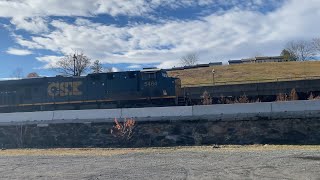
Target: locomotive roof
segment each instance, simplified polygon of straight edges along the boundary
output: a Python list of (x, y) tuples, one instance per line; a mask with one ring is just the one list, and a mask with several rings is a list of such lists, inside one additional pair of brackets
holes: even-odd
[[(48, 77), (35, 77), (29, 78), (11, 79), (6, 79), (0, 80), (0, 84), (6, 82), (12, 82), (23, 81), (23, 82), (38, 81), (44, 79), (64, 78), (80, 78), (78, 79), (86, 78), (86, 77), (95, 75), (97, 74), (88, 74), (85, 76), (66, 76), (60, 75)], [(125, 71), (115, 72), (111, 72), (97, 73), (100, 74), (107, 74), (116, 73), (116, 74), (120, 73), (139, 72), (149, 73), (154, 72), (163, 71), (163, 69), (159, 69), (155, 68), (156, 69), (145, 69), (138, 71)]]
[(155, 72), (160, 71), (163, 69), (153, 68), (151, 69), (145, 69), (139, 71), (141, 72)]

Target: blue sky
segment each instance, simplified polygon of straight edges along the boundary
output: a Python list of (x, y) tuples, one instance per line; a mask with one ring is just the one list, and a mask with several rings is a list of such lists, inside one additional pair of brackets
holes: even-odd
[(317, 23), (320, 17), (320, 0), (255, 0), (138, 0), (134, 1), (114, 0), (83, 0), (73, 1), (51, 0), (44, 1), (38, 0), (0, 0), (0, 78), (9, 78), (17, 68), (23, 69), (23, 73), (35, 72), (44, 76), (51, 76), (57, 74), (48, 67), (55, 66), (56, 61), (66, 55), (77, 51), (81, 51), (93, 60), (100, 60), (107, 67), (112, 67), (122, 70), (138, 69), (142, 67), (153, 66), (164, 68), (179, 66), (180, 57), (189, 53), (197, 53), (201, 63), (220, 61), (226, 62), (230, 59), (244, 58), (259, 55), (278, 55), (288, 41), (299, 39), (309, 39), (320, 37), (320, 27)]

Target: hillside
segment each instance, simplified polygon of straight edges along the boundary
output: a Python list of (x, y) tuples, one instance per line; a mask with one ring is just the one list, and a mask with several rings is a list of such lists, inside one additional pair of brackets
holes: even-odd
[(170, 71), (168, 72), (169, 76), (175, 77), (179, 77), (182, 82), (182, 86), (209, 85), (211, 85), (213, 81), (212, 72), (213, 67), (215, 71), (214, 80), (215, 78), (215, 84), (233, 84), (255, 82), (283, 81), (290, 80), (302, 79), (307, 78), (320, 78), (320, 61), (309, 61), (307, 62), (298, 62), (266, 63), (246, 64), (230, 65), (216, 66), (193, 69)]

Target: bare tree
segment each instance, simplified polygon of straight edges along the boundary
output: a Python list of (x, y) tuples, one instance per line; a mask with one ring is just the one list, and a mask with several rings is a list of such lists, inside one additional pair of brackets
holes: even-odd
[(24, 77), (23, 69), (21, 68), (17, 68), (14, 70), (13, 71), (11, 75), (12, 78), (16, 78), (20, 79)]
[(298, 61), (304, 61), (308, 60), (313, 59), (316, 54), (316, 51), (312, 42), (307, 41), (303, 40), (299, 40), (301, 41), (291, 41), (287, 44), (286, 49), (287, 50), (288, 50), (290, 54), (294, 56)]
[(40, 77), (36, 72), (32, 72), (28, 74), (27, 77), (28, 78), (33, 78)]
[(312, 41), (314, 47), (317, 52), (320, 53), (320, 38), (314, 38)]
[(61, 59), (56, 63), (56, 67), (53, 67), (53, 69), (65, 75), (72, 76), (80, 76), (85, 73), (86, 73), (90, 66), (90, 59), (81, 52), (81, 53), (70, 54), (66, 56)]
[(189, 66), (196, 65), (198, 63), (199, 59), (197, 54), (195, 53), (192, 53), (188, 54), (184, 56), (183, 55), (180, 59), (182, 66)]
[(95, 60), (97, 61), (94, 61), (91, 67), (92, 73), (99, 73), (103, 72), (103, 67), (99, 60)]

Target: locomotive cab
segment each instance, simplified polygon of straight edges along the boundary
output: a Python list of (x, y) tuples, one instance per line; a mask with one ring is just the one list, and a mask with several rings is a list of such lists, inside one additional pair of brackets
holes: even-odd
[(175, 78), (169, 77), (168, 76), (166, 71), (159, 69), (144, 69), (140, 71), (141, 73), (141, 88), (143, 95), (144, 96), (148, 97), (150, 99), (174, 99), (176, 98), (175, 83)]

